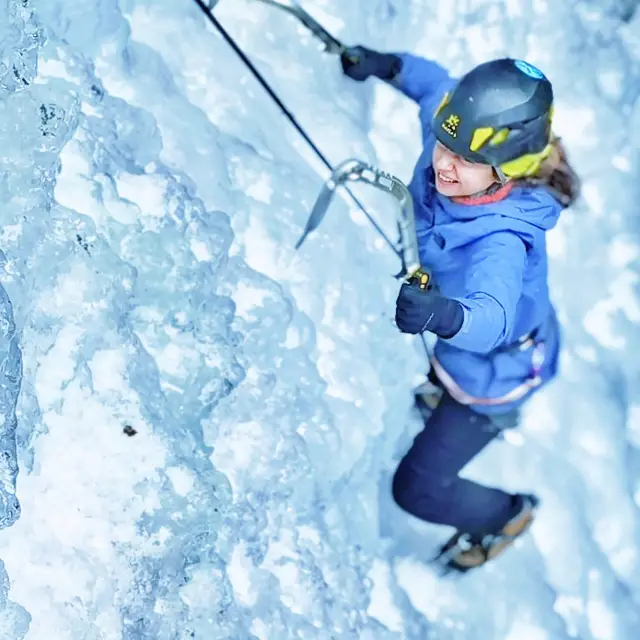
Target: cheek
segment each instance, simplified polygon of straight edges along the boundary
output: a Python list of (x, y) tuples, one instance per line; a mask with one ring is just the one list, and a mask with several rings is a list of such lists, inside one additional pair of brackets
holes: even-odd
[(481, 191), (491, 186), (495, 180), (493, 174), (493, 170), (489, 167), (481, 166), (483, 167), (465, 167), (459, 170), (459, 174), (462, 173), (462, 181), (468, 188), (473, 189), (474, 192)]

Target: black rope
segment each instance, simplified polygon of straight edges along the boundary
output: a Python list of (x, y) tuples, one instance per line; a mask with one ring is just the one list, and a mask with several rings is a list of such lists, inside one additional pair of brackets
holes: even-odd
[[(194, 0), (201, 10), (245, 64), (264, 89), (276, 103), (287, 118), (313, 150), (326, 167), (332, 172), (336, 170), (298, 122), (295, 117), (287, 108), (266, 80), (249, 59), (232, 37), (214, 16), (211, 9), (207, 6), (203, 0)], [(401, 253), (366, 209), (349, 188), (345, 187), (351, 198), (391, 249), (398, 257), (402, 257)]]

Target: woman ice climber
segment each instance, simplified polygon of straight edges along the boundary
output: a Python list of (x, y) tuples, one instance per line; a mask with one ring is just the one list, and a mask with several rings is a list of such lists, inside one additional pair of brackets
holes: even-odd
[(518, 409), (533, 392), (556, 375), (559, 347), (559, 325), (548, 295), (545, 233), (554, 227), (561, 211), (578, 196), (579, 185), (558, 140), (552, 136), (553, 95), (551, 82), (536, 68), (523, 60), (499, 59), (481, 64), (456, 81), (438, 63), (407, 54), (385, 54), (355, 46), (342, 55), (343, 72), (358, 82), (373, 76), (386, 81), (419, 104), (424, 148), (409, 186), (414, 201), (421, 262), (432, 270), (434, 287), (425, 292), (412, 283), (402, 285), (396, 304), (396, 324), (403, 333), (417, 334), (427, 331), (438, 335), (429, 378), (442, 395), (434, 409), (432, 393), (417, 399), (429, 402), (433, 410), (394, 475), (392, 489), (395, 501), (406, 511), (426, 521), (455, 527), (457, 532), (440, 551), (444, 564), (461, 572), (480, 566), (503, 551), (530, 526), (539, 500), (533, 494), (512, 494), (459, 478), (459, 471), (505, 428), (516, 424)]

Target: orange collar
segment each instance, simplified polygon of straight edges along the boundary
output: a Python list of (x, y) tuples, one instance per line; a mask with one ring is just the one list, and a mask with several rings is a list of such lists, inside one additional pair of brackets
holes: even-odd
[(503, 200), (507, 197), (515, 185), (515, 181), (510, 181), (493, 192), (474, 196), (470, 196), (452, 197), (451, 200), (458, 204), (471, 205), (478, 205), (489, 204)]

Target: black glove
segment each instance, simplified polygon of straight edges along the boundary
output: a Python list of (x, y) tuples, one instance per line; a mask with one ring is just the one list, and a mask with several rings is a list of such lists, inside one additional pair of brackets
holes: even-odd
[(443, 338), (451, 338), (459, 331), (462, 326), (464, 318), (463, 306), (457, 301), (442, 296), (432, 290), (423, 290), (419, 288), (417, 283), (403, 283), (399, 293), (396, 304), (396, 324), (403, 333), (418, 334), (428, 330)]
[(340, 59), (344, 74), (356, 81), (363, 81), (372, 76), (385, 80), (391, 80), (402, 70), (402, 60), (398, 56), (391, 54), (385, 54), (374, 51), (361, 46), (355, 46), (347, 49), (341, 54)]

